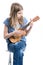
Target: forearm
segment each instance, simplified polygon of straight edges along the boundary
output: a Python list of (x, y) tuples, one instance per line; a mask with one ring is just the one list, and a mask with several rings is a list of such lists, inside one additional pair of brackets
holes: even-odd
[(32, 27), (31, 25), (28, 30), (26, 28), (25, 32), (26, 30), (26, 35), (31, 31)]
[(4, 33), (4, 38), (6, 39), (12, 37), (10, 36), (18, 37), (22, 37), (23, 33), (24, 32), (19, 30), (17, 31), (16, 31), (8, 33)]
[(9, 33), (4, 34), (4, 39), (11, 38), (9, 37), (13, 36), (13, 32)]
[(32, 20), (28, 29), (26, 29), (26, 35), (29, 33), (33, 26), (33, 22)]

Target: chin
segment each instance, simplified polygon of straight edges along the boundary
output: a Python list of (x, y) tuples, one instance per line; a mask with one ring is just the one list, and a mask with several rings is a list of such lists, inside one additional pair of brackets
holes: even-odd
[(17, 18), (20, 19), (21, 19), (21, 17)]
[(17, 18), (20, 19), (18, 20), (23, 19), (23, 16)]

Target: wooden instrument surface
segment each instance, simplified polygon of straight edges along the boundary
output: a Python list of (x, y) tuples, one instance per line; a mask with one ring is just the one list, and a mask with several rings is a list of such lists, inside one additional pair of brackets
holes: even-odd
[[(10, 37), (9, 39), (12, 43), (16, 43), (16, 42), (20, 41), (21, 37), (12, 37), (14, 36)], [(34, 22), (35, 22), (41, 18), (38, 16), (35, 17), (31, 20)], [(32, 22), (30, 21), (31, 22), (27, 24), (24, 26), (25, 27), (21, 29), (23, 30), (24, 28), (24, 31), (26, 27), (30, 25), (29, 24)]]

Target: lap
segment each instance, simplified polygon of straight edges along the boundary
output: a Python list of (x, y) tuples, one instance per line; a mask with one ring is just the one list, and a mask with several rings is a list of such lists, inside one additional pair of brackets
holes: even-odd
[(17, 51), (15, 50), (19, 51), (17, 50), (21, 50), (25, 49), (26, 45), (26, 42), (24, 41), (20, 41), (18, 42), (14, 44), (15, 43), (10, 43), (8, 46), (8, 50), (12, 52)]

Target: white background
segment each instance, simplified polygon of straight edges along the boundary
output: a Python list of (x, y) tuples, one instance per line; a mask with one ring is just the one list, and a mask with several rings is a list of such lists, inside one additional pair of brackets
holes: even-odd
[(6, 51), (7, 49), (7, 44), (4, 39), (3, 36), (3, 30), (4, 26), (3, 23), (5, 19), (9, 16), (10, 8), (10, 7), (13, 1), (14, 2), (19, 2), (21, 5), (22, 3), (22, 5), (24, 8), (24, 15), (28, 20), (29, 22), (31, 17), (32, 18), (34, 18), (37, 14), (40, 18), (40, 20), (39, 20), (36, 22), (35, 22), (31, 31), (28, 35), (27, 38), (27, 46), (25, 52), (23, 63), (23, 65), (40, 65), (38, 64), (43, 65), (43, 0), (1, 0), (0, 3), (0, 65), (8, 65), (8, 52)]

